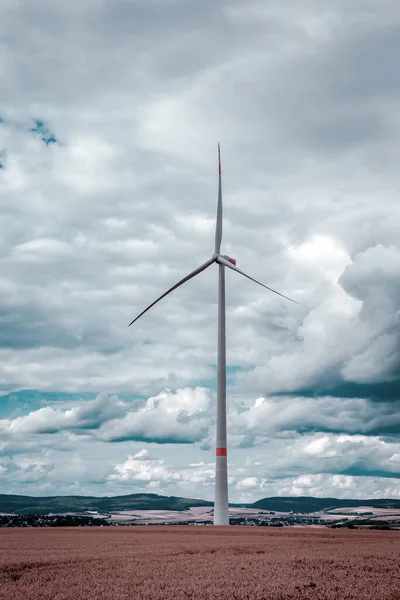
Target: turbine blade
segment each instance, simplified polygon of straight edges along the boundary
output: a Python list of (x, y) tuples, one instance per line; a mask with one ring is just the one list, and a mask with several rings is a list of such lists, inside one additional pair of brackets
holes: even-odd
[(222, 220), (223, 216), (222, 211), (222, 186), (221, 177), (222, 173), (221, 164), (220, 148), (220, 144), (218, 142), (218, 177), (219, 175), (218, 192), (217, 215), (215, 237), (215, 253), (219, 255), (222, 239)]
[(235, 271), (272, 292), (294, 303), (299, 304), (298, 302), (294, 300), (287, 296), (286, 296), (270, 287), (269, 287), (255, 279), (251, 277), (245, 273), (237, 267), (221, 256), (217, 256), (217, 262)]
[(216, 261), (216, 257), (213, 257), (207, 261), (193, 271), (182, 279), (180, 281), (170, 288), (142, 311), (129, 325), (130, 326), (157, 303), (168, 295), (173, 291), (209, 267), (213, 263)]

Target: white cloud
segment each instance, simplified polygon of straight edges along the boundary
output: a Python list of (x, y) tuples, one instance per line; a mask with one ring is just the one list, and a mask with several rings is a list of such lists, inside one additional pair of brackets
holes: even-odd
[(0, 433), (12, 436), (26, 433), (49, 434), (64, 431), (85, 430), (105, 441), (118, 441), (135, 440), (152, 441), (160, 443), (189, 443), (201, 440), (207, 435), (211, 417), (210, 408), (211, 395), (209, 391), (203, 388), (184, 388), (173, 393), (168, 390), (146, 400), (127, 403), (120, 400), (115, 396), (100, 393), (95, 400), (81, 401), (70, 408), (58, 409), (47, 406), (18, 417), (0, 420)]
[(29, 433), (53, 433), (58, 431), (78, 428), (87, 429), (91, 429), (99, 427), (102, 422), (110, 419), (126, 412), (126, 405), (115, 397), (110, 398), (105, 394), (99, 394), (95, 400), (88, 401), (80, 405), (65, 410), (55, 409), (49, 406), (43, 407), (24, 416), (17, 417), (13, 419), (6, 419), (0, 420), (0, 432), (7, 433), (11, 435)]
[(255, 477), (246, 477), (246, 478), (239, 480), (236, 485), (237, 488), (260, 488), (260, 479)]
[(180, 480), (179, 474), (173, 473), (171, 469), (166, 467), (163, 460), (157, 460), (149, 457), (146, 450), (143, 450), (138, 453), (128, 458), (125, 462), (115, 466), (115, 472), (109, 476), (110, 481), (114, 480), (123, 482), (132, 481), (161, 482), (159, 481)]
[(280, 495), (291, 496), (339, 497), (344, 498), (354, 498), (358, 497), (367, 498), (400, 498), (400, 492), (397, 479), (377, 478), (368, 479), (354, 476), (340, 475), (330, 475), (317, 474), (313, 475), (302, 475), (292, 480), (282, 482), (279, 488)]
[(315, 235), (298, 246), (290, 247), (288, 251), (294, 261), (299, 263), (315, 273), (316, 270), (331, 280), (335, 283), (346, 267), (352, 261), (344, 248), (329, 236), (323, 235)]
[(304, 453), (313, 456), (319, 456), (330, 457), (336, 454), (336, 450), (328, 450), (330, 443), (330, 439), (327, 435), (323, 437), (319, 438), (313, 440), (308, 444), (304, 447)]
[(178, 486), (185, 490), (190, 490), (191, 494), (196, 497), (196, 490), (200, 485), (208, 496), (210, 493), (209, 485), (213, 484), (215, 473), (213, 464), (204, 464), (204, 463), (185, 465), (174, 467), (166, 464), (165, 460), (157, 459), (150, 456), (147, 450), (143, 449), (133, 456), (129, 456), (127, 460), (115, 466), (114, 470), (108, 478), (110, 482), (121, 483), (132, 482), (130, 483), (144, 482), (153, 488), (164, 489)]
[(201, 388), (192, 389), (186, 388), (175, 393), (166, 390), (155, 397), (150, 397), (140, 409), (131, 411), (122, 418), (113, 420), (103, 425), (99, 433), (102, 438), (109, 441), (140, 440), (167, 443), (193, 442), (202, 440), (207, 433), (210, 423), (210, 395), (208, 391)]

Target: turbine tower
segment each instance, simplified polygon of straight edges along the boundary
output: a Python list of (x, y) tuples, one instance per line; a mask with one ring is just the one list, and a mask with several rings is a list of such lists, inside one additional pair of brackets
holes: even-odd
[(228, 256), (220, 254), (222, 238), (223, 221), (222, 200), (222, 194), (220, 146), (218, 142), (218, 192), (217, 215), (215, 237), (215, 250), (210, 259), (205, 262), (170, 288), (142, 311), (130, 324), (130, 326), (162, 299), (179, 287), (206, 269), (214, 263), (218, 264), (219, 273), (218, 296), (218, 338), (217, 361), (217, 415), (216, 448), (215, 491), (214, 514), (214, 525), (229, 525), (228, 483), (227, 462), (227, 437), (226, 414), (226, 336), (225, 313), (225, 267), (235, 271), (272, 292), (292, 302), (297, 302), (251, 277), (239, 269), (236, 265), (236, 260)]

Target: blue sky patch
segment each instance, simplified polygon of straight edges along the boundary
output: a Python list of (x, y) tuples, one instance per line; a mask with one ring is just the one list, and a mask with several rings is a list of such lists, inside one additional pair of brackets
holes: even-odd
[(39, 120), (35, 120), (35, 127), (30, 129), (29, 131), (35, 134), (40, 135), (43, 142), (47, 145), (58, 142), (54, 133), (47, 127), (43, 121)]

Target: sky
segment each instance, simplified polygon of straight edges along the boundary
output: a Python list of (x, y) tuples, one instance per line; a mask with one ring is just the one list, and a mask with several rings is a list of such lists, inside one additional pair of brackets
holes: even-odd
[(398, 60), (400, 49), (400, 14), (397, 0), (286, 0), (85, 0), (36, 0), (6, 0), (1, 3), (0, 208), (0, 492), (37, 495), (78, 494), (103, 496), (144, 492), (213, 499), (216, 395), (217, 269), (214, 265), (172, 294), (128, 329), (129, 322), (150, 302), (213, 254), (217, 193), (217, 141), (222, 143), (224, 228), (223, 253), (234, 257), (243, 271), (298, 301), (296, 306), (232, 272), (227, 272), (228, 450), (230, 501), (251, 502), (267, 496), (313, 495), (346, 498), (400, 497), (400, 126)]

